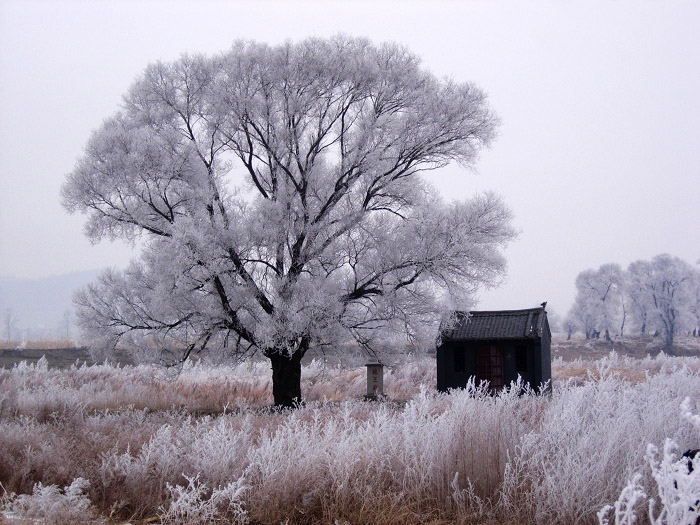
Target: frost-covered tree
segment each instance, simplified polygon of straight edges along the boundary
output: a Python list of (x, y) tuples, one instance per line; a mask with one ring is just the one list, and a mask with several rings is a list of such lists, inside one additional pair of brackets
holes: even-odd
[(567, 336), (567, 340), (570, 340), (573, 334), (578, 328), (578, 323), (573, 312), (573, 307), (572, 309), (564, 320), (563, 323), (563, 327), (565, 331)]
[(666, 254), (661, 254), (648, 261), (635, 261), (628, 267), (626, 281), (627, 294), (630, 298), (632, 315), (642, 334), (651, 329), (664, 335), (664, 343), (667, 348), (671, 348), (675, 336), (679, 329), (692, 324), (695, 275), (696, 271), (691, 265), (680, 259)]
[(73, 314), (71, 309), (65, 309), (61, 319), (61, 336), (69, 343), (72, 339)]
[(13, 339), (16, 335), (16, 330), (18, 319), (12, 308), (6, 308), (3, 313), (2, 320), (3, 329), (5, 336), (8, 341)]
[(700, 269), (695, 269), (693, 273), (690, 285), (690, 295), (689, 304), (692, 322), (692, 333), (694, 337), (700, 336)]
[(650, 314), (652, 307), (652, 302), (649, 283), (651, 282), (652, 271), (650, 262), (641, 260), (630, 263), (627, 270), (625, 282), (626, 294), (629, 298), (630, 306), (631, 319), (642, 335), (646, 334), (649, 327), (650, 318)]
[(604, 332), (606, 340), (611, 340), (610, 335), (611, 331), (615, 332), (617, 328), (624, 329), (624, 322), (622, 314), (622, 292), (623, 272), (618, 264), (604, 264), (597, 270), (587, 270), (580, 273), (576, 279), (577, 296), (575, 300), (574, 315), (579, 318), (580, 322), (584, 327), (587, 338), (599, 333)]
[(567, 339), (570, 339), (570, 334), (577, 330), (583, 332), (587, 340), (593, 338), (595, 334), (596, 321), (594, 316), (595, 312), (591, 307), (591, 303), (584, 294), (577, 293), (574, 302), (569, 311), (566, 319), (567, 327)]
[(421, 175), (454, 161), (471, 167), (480, 149), (492, 142), (496, 120), (482, 91), (472, 84), (440, 80), (421, 68), (417, 57), (398, 45), (375, 46), (363, 39), (339, 37), (328, 40), (315, 39), (275, 46), (237, 42), (229, 52), (213, 57), (185, 56), (175, 62), (151, 64), (127, 92), (122, 109), (95, 132), (61, 192), (67, 210), (87, 213), (86, 232), (90, 239), (144, 237), (142, 255), (123, 272), (109, 271), (77, 296), (77, 317), (85, 335), (104, 346), (124, 345), (136, 349), (182, 349), (180, 360), (206, 348), (217, 348), (242, 359), (261, 352), (271, 361), (275, 404), (291, 405), (300, 398), (300, 360), (310, 346), (337, 346), (353, 338), (366, 348), (401, 333), (417, 338), (436, 320), (447, 301), (472, 293), (477, 286), (496, 283), (505, 267), (501, 249), (513, 236), (509, 212), (495, 195), (481, 195), (465, 202), (444, 203)]
[(550, 329), (552, 333), (560, 333), (566, 330), (565, 322), (564, 321), (556, 310), (550, 309), (547, 316)]
[(677, 257), (673, 257), (667, 254), (661, 254), (653, 258), (650, 264), (651, 268), (651, 273), (648, 285), (653, 309), (653, 314), (663, 334), (666, 348), (672, 348), (676, 333), (688, 323), (691, 311), (691, 306), (693, 275), (695, 270), (691, 265)]

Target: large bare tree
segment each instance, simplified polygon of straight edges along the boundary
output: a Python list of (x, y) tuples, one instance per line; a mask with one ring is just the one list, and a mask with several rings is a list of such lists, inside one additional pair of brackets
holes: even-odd
[(300, 400), (300, 359), (311, 345), (335, 346), (353, 339), (369, 349), (379, 340), (401, 333), (418, 338), (451, 299), (464, 297), (481, 285), (495, 283), (505, 269), (501, 249), (513, 236), (509, 212), (497, 197), (486, 194), (464, 202), (443, 202), (423, 175), (452, 161), (471, 167), (480, 149), (492, 142), (496, 120), (482, 91), (473, 85), (438, 79), (421, 68), (417, 57), (399, 45), (374, 45), (363, 39), (337, 37), (329, 40), (313, 39), (273, 47), (249, 42), (237, 42), (229, 52), (214, 57), (184, 56), (175, 62), (151, 64), (125, 95), (123, 107), (95, 132), (61, 192), (67, 210), (87, 213), (86, 233), (92, 239), (143, 237), (142, 255), (123, 272), (108, 271), (77, 296), (77, 315), (84, 332), (102, 346), (124, 345), (137, 349), (182, 349), (181, 360), (206, 348), (217, 348), (243, 359), (259, 352), (271, 360), (274, 402), (287, 407)]

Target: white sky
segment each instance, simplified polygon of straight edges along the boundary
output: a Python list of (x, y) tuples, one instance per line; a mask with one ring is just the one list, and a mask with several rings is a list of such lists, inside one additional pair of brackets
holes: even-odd
[(514, 213), (521, 236), (507, 251), (510, 273), (503, 287), (482, 294), (481, 308), (517, 308), (534, 306), (547, 299), (552, 310), (564, 315), (574, 297), (574, 280), (579, 271), (612, 261), (624, 265), (665, 251), (695, 264), (700, 253), (700, 1), (604, 1), (343, 2), (159, 2), (153, 1), (49, 2), (0, 0), (0, 275), (33, 278), (107, 266), (123, 267), (133, 255), (128, 246), (108, 242), (92, 247), (82, 234), (82, 216), (69, 216), (59, 204), (59, 189), (94, 128), (118, 108), (122, 94), (150, 61), (175, 59), (183, 52), (219, 53), (239, 38), (274, 42), (343, 32), (382, 41), (400, 41), (422, 57), (426, 67), (438, 75), (480, 84), (503, 121), (498, 141), (481, 157), (474, 174), (452, 166), (432, 178), (447, 198), (465, 198), (477, 190), (492, 189), (502, 194)]

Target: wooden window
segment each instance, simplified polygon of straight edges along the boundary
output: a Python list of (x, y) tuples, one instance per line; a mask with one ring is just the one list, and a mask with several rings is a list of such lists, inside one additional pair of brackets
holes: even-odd
[(453, 348), (453, 360), (454, 358), (453, 367), (453, 371), (456, 373), (463, 373), (466, 371), (465, 352), (464, 348)]
[(527, 372), (527, 348), (521, 345), (516, 347), (516, 371), (521, 372)]

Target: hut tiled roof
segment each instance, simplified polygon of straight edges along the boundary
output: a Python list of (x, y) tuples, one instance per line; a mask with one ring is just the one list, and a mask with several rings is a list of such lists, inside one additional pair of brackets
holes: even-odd
[(456, 312), (452, 322), (443, 325), (441, 332), (443, 340), (469, 340), (541, 338), (545, 329), (549, 329), (546, 323), (546, 313), (544, 307), (520, 310), (486, 311)]

